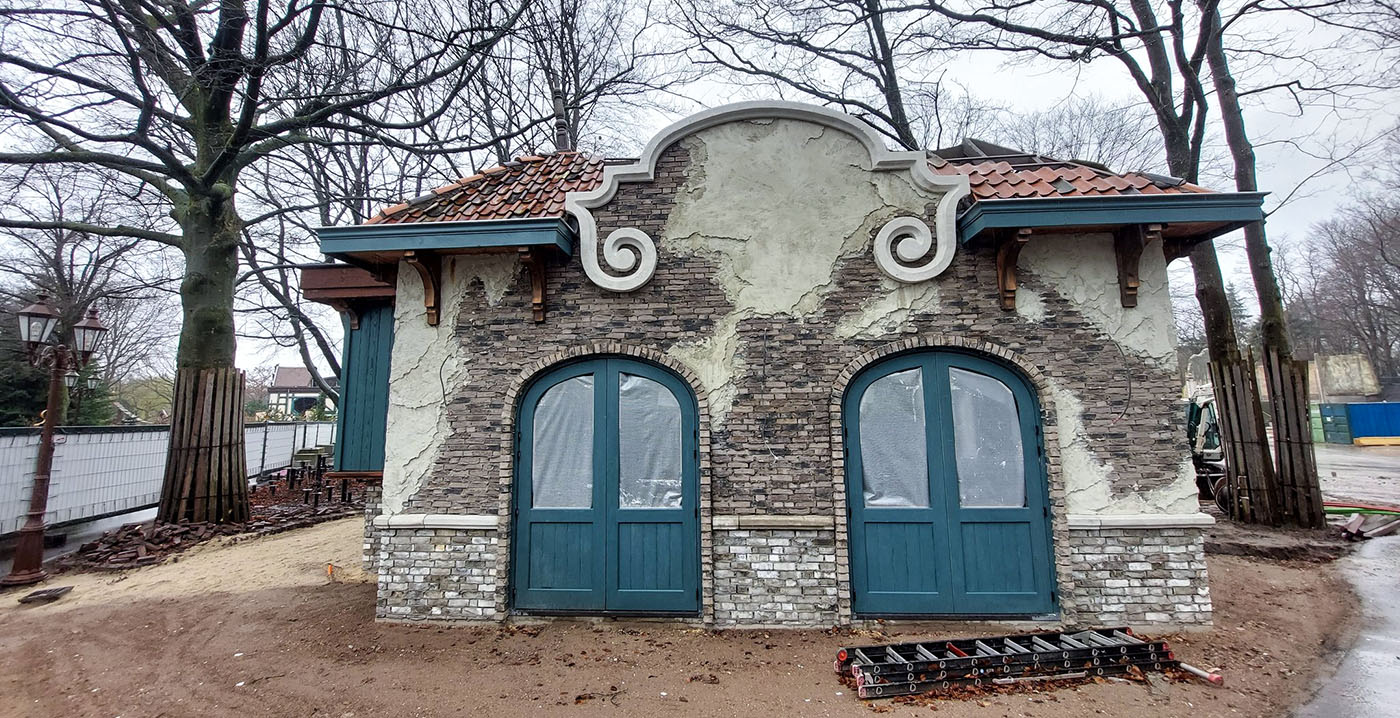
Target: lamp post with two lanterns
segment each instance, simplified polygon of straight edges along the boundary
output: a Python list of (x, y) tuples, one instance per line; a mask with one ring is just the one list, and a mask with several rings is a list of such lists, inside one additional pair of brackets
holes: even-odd
[[(41, 294), (37, 301), (19, 311), (20, 337), (29, 360), (34, 366), (48, 368), (50, 376), (46, 408), (44, 412), (38, 453), (26, 520), (19, 533), (10, 574), (0, 579), (0, 586), (28, 585), (43, 580), (47, 575), (42, 567), (43, 555), (44, 518), (46, 511), (54, 450), (54, 436), (62, 406), (64, 387), (75, 388), (79, 378), (78, 371), (88, 364), (107, 329), (98, 319), (96, 310), (88, 310), (86, 317), (72, 326), (73, 347), (62, 343), (56, 332), (60, 316)], [(89, 385), (97, 384), (94, 379), (89, 379)]]

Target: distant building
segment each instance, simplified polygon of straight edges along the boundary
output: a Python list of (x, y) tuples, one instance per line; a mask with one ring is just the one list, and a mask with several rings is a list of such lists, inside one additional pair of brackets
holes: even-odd
[[(327, 410), (333, 410), (334, 406), (315, 383), (309, 370), (304, 367), (285, 367), (277, 366), (275, 370), (273, 381), (268, 388), (268, 405), (270, 413), (292, 416), (300, 416), (316, 407), (318, 402)], [(326, 377), (326, 383), (333, 388), (338, 387), (338, 377)]]

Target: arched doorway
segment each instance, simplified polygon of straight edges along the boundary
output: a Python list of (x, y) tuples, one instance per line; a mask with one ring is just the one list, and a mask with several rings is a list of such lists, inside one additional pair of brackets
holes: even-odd
[(567, 364), (536, 378), (524, 395), (518, 411), (514, 495), (513, 606), (528, 612), (596, 613), (696, 613), (699, 609), (699, 569), (697, 412), (694, 395), (680, 378), (659, 366), (621, 357), (603, 357)]
[(865, 369), (853, 380), (844, 398), (843, 415), (845, 430), (853, 612), (863, 616), (1030, 615), (1054, 610), (1054, 594), (1046, 475), (1035, 392), (1018, 372), (1000, 363), (965, 352), (925, 351), (886, 359)]

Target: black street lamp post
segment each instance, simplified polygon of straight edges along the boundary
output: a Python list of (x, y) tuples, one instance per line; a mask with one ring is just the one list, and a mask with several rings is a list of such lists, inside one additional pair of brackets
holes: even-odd
[(20, 322), (20, 337), (33, 366), (50, 368), (50, 378), (46, 408), (44, 414), (27, 519), (20, 530), (10, 574), (0, 580), (0, 586), (26, 585), (39, 582), (48, 576), (42, 567), (43, 555), (44, 518), (46, 511), (54, 450), (54, 434), (62, 406), (64, 385), (72, 387), (78, 379), (77, 370), (89, 362), (107, 328), (98, 321), (95, 310), (90, 310), (85, 318), (72, 326), (73, 348), (58, 342), (55, 332), (60, 315), (47, 303), (47, 297), (41, 295), (37, 302), (22, 309), (18, 314)]

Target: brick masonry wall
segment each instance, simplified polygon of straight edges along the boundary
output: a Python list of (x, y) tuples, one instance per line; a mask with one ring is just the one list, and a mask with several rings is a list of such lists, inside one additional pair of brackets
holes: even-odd
[(373, 520), (381, 513), (382, 487), (379, 483), (365, 485), (365, 511), (363, 533), (362, 558), (362, 565), (365, 571), (373, 573), (376, 569), (378, 562), (378, 531), (373, 525)]
[[(836, 324), (885, 292), (882, 276), (869, 253), (847, 258), (833, 270), (833, 287), (819, 307), (800, 321), (785, 316), (744, 318), (738, 322), (738, 362), (750, 370), (734, 379), (734, 405), (710, 437), (711, 507), (716, 514), (836, 514), (830, 399), (839, 374), (859, 355), (902, 339), (936, 335), (1003, 346), (1083, 401), (1083, 428), (1093, 453), (1113, 467), (1110, 491), (1116, 495), (1148, 491), (1174, 481), (1184, 456), (1183, 419), (1174, 402), (1178, 390), (1174, 373), (1122, 349), (1069, 301), (1038, 283), (1032, 271), (1022, 271), (1022, 285), (1041, 294), (1046, 318), (1036, 323), (999, 307), (993, 249), (963, 247), (945, 273), (934, 280), (941, 297), (936, 311), (912, 315), (899, 332), (841, 338)], [(499, 462), (511, 443), (506, 397), (519, 370), (543, 358), (593, 342), (617, 342), (663, 353), (709, 336), (733, 308), (716, 279), (717, 269), (711, 257), (675, 253), (661, 240), (656, 273), (648, 285), (628, 294), (609, 293), (588, 281), (577, 257), (548, 270), (545, 323), (532, 322), (530, 282), (523, 271), (500, 302), (492, 306), (478, 280), (467, 292), (455, 321), (465, 367), (460, 385), (449, 388), (451, 432), (429, 477), (403, 510), (412, 513), (496, 514), (500, 509)], [(611, 204), (595, 213), (601, 237), (618, 227), (635, 226), (655, 237), (662, 235), (675, 193), (682, 183), (689, 156), (679, 144), (663, 152), (655, 183), (622, 185)]]
[[(733, 404), (703, 437), (706, 514), (833, 516), (844, 529), (843, 471), (832, 467), (841, 460), (839, 405), (833, 406), (833, 390), (858, 357), (905, 340), (952, 338), (967, 347), (998, 346), (1083, 403), (1082, 435), (1093, 455), (1110, 467), (1109, 495), (1120, 496), (1150, 491), (1174, 481), (1185, 453), (1175, 374), (1121, 347), (1073, 304), (1023, 268), (1020, 284), (1040, 297), (1045, 316), (1037, 322), (999, 307), (993, 248), (960, 247), (949, 269), (935, 280), (939, 302), (930, 312), (913, 314), (896, 329), (842, 338), (836, 327), (889, 290), (869, 251), (840, 260), (825, 298), (799, 320), (786, 316), (748, 316), (738, 320), (734, 364), (748, 369), (732, 379)], [(547, 269), (546, 322), (533, 322), (529, 278), (522, 270), (501, 300), (492, 305), (478, 279), (468, 289), (454, 322), (464, 368), (461, 381), (447, 390), (450, 436), (444, 442), (430, 476), (404, 506), (404, 513), (509, 515), (509, 486), (500, 481), (501, 465), (511, 457), (514, 383), (522, 368), (592, 343), (612, 343), (662, 355), (712, 336), (734, 308), (719, 283), (714, 257), (678, 252), (660, 240), (657, 271), (649, 283), (631, 294), (610, 293), (588, 282), (577, 255)], [(682, 145), (663, 151), (654, 183), (622, 184), (611, 204), (595, 213), (600, 237), (620, 227), (634, 227), (661, 238), (691, 158)], [(744, 612), (781, 624), (787, 577), (742, 602), (725, 598), (720, 571), (758, 571), (726, 553), (731, 567), (720, 566), (720, 545), (734, 536), (714, 535), (713, 597), (704, 602), (721, 624)], [(1058, 458), (1056, 415), (1047, 411), (1045, 425), (1051, 469), (1049, 495), (1055, 522), (1055, 563), (1066, 618), (1078, 615), (1080, 598), (1062, 523), (1067, 512)], [(434, 617), (420, 600), (427, 590), (411, 580), (390, 580), (387, 585), (416, 587), (413, 599), (386, 601), (385, 578), (381, 577), (381, 616), (392, 603), (397, 617)], [(504, 608), (508, 552), (497, 550), (498, 610)], [(387, 577), (407, 577), (412, 559), (405, 566), (385, 567)], [(844, 563), (844, 535), (837, 535), (834, 567)], [(793, 599), (794, 612), (820, 613), (814, 600), (801, 609)], [(702, 402), (714, 388), (692, 384)], [(841, 615), (848, 615), (849, 596), (839, 596)], [(418, 550), (394, 548), (395, 561)], [(398, 536), (380, 540), (382, 559), (386, 543), (397, 546)], [(759, 542), (757, 556), (772, 548)], [(841, 587), (849, 576), (832, 579)]]
[(1146, 624), (1209, 625), (1212, 619), (1212, 607), (1206, 572), (1203, 532), (1195, 528), (1156, 528), (1152, 529), (1070, 529), (1068, 541), (1071, 554), (1071, 580), (1076, 594), (1073, 612), (1066, 611), (1065, 621), (1079, 625), (1142, 625)]
[(714, 549), (714, 623), (719, 626), (825, 626), (839, 623), (837, 594), (835, 537), (832, 530), (753, 530), (716, 530)]
[(495, 620), (500, 618), (497, 602), (497, 538), (494, 530), (379, 529), (377, 618), (407, 621), (437, 619), (475, 620)]

